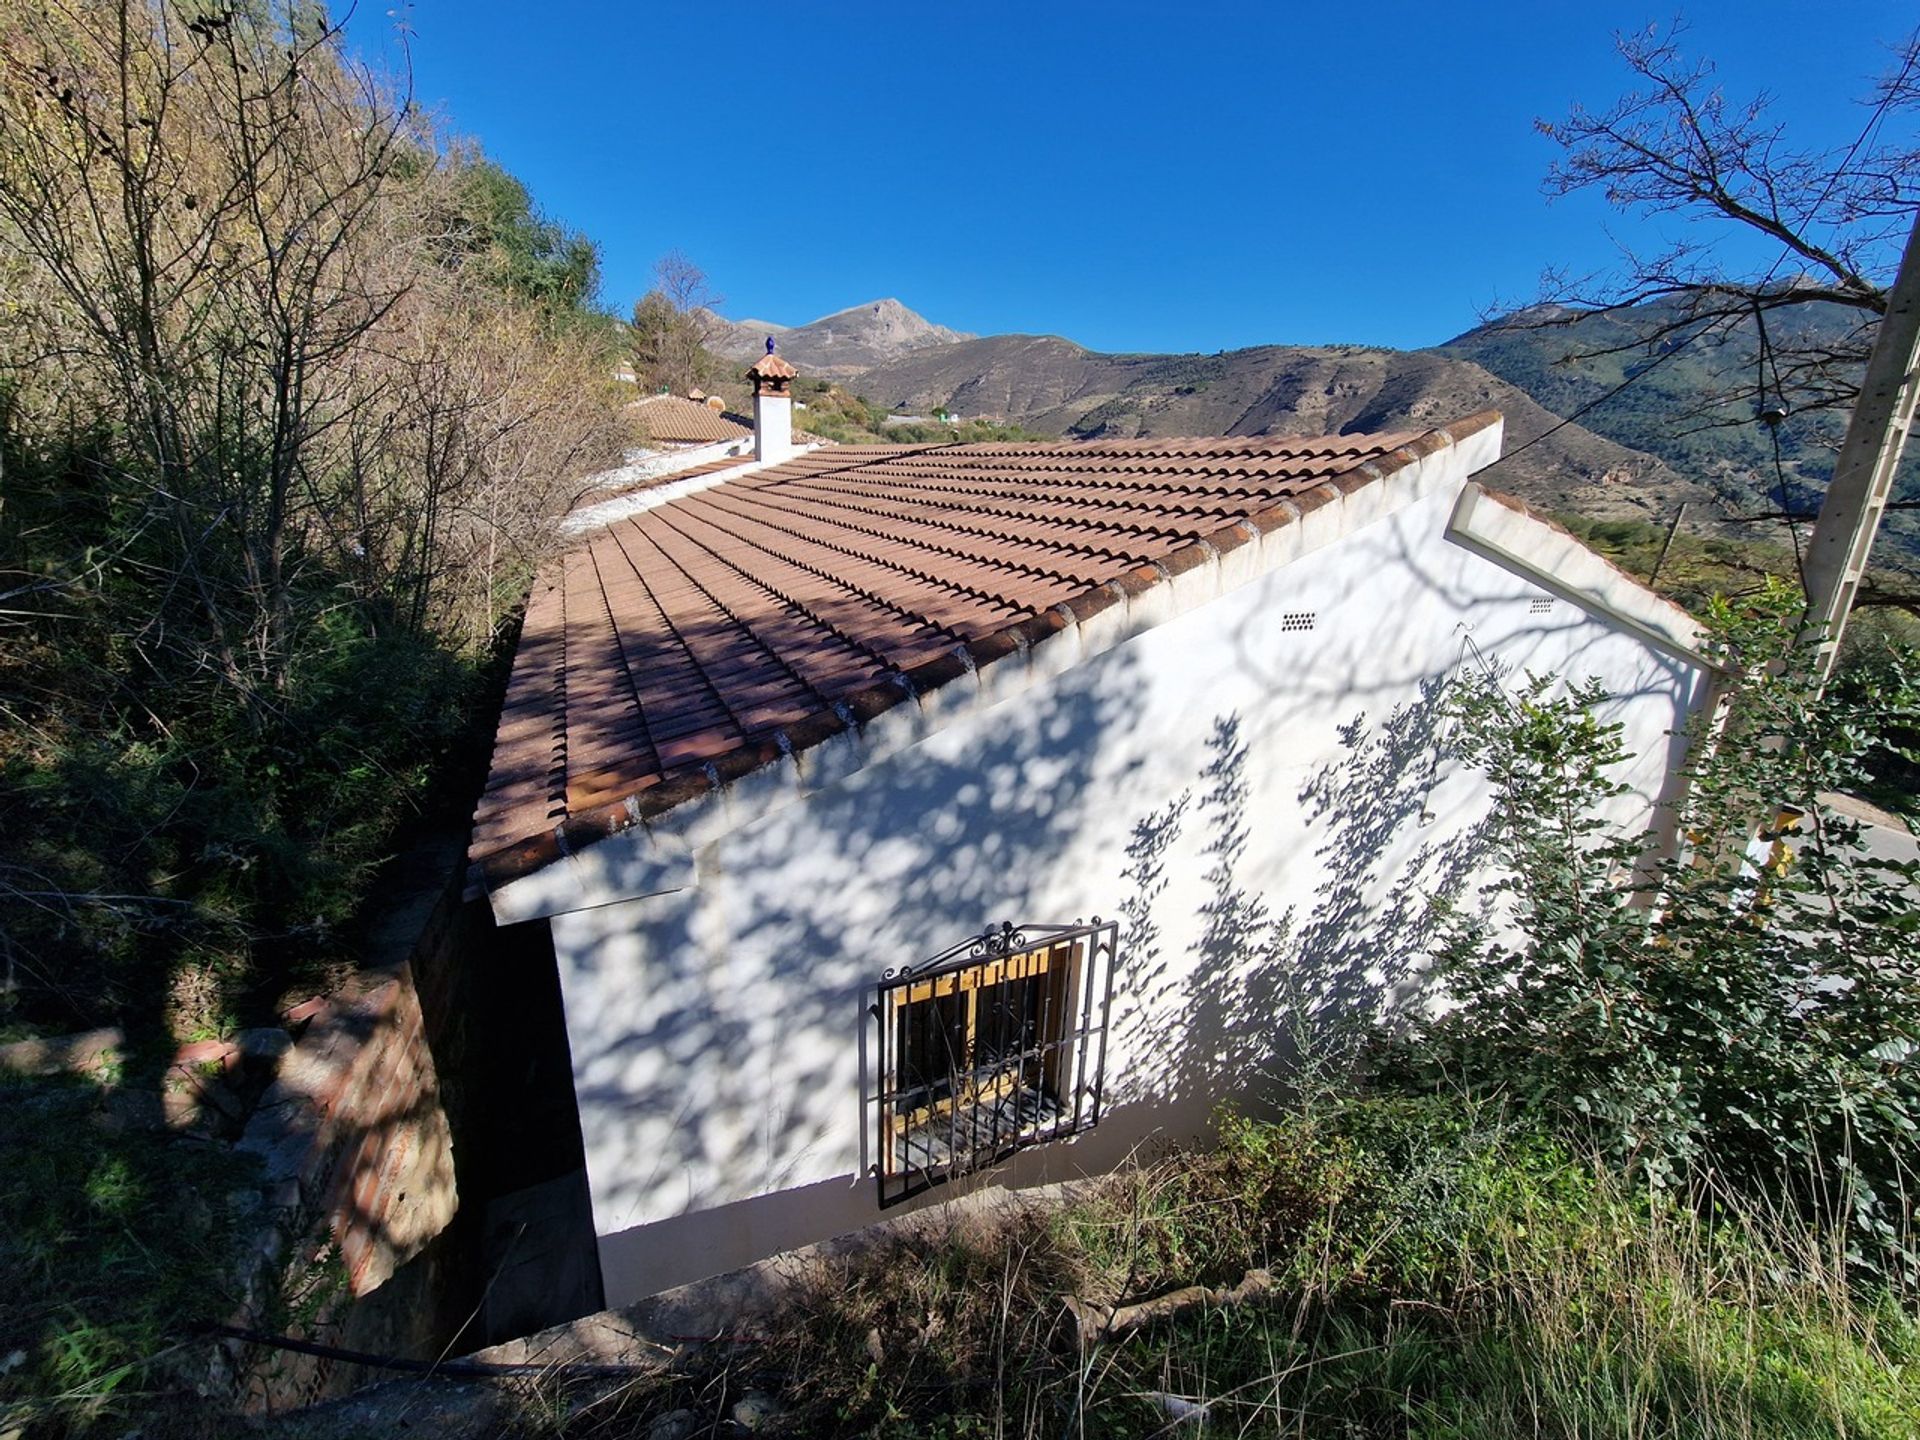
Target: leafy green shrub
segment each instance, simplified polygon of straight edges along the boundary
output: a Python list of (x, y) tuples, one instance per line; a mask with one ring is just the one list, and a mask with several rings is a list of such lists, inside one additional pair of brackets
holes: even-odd
[[(1722, 605), (1712, 615), (1715, 651), (1740, 677), (1724, 731), (1695, 733), (1678, 818), (1685, 854), (1649, 862), (1651, 838), (1611, 829), (1598, 818), (1618, 787), (1609, 772), (1622, 758), (1618, 730), (1594, 720), (1599, 693), (1587, 686), (1555, 699), (1550, 682), (1533, 677), (1513, 695), (1488, 677), (1463, 681), (1453, 701), (1461, 755), (1495, 781), (1497, 838), (1508, 873), (1494, 888), (1514, 921), (1511, 937), (1459, 919), (1439, 957), (1438, 976), (1455, 1005), (1420, 1025), (1398, 1051), (1395, 1066), (1428, 1086), (1494, 1096), (1663, 1185), (1703, 1171), (1845, 1222), (1856, 1263), (1883, 1276), (1920, 1279), (1912, 1238), (1911, 1155), (1920, 1115), (1920, 872), (1866, 855), (1859, 825), (1821, 798), (1859, 785), (1864, 762), (1893, 725), (1920, 710), (1919, 672), (1910, 653), (1821, 696), (1804, 652), (1792, 649), (1791, 597), (1781, 590), (1744, 613)], [(1799, 829), (1755, 861), (1746, 840), (1754, 824), (1785, 806), (1805, 815)]]

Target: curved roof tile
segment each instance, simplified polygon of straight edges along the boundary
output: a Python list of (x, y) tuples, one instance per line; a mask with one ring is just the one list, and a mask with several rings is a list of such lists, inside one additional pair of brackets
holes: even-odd
[(1083, 619), (1121, 595), (1154, 586), (1485, 427), (1499, 418), (1487, 412), (1441, 430), (1307, 438), (1246, 437), (1035, 444), (830, 447), (744, 473), (588, 534), (543, 570), (531, 594), (470, 851), (496, 881), (527, 873), (559, 854), (564, 833), (581, 843), (632, 821), (822, 739), (1065, 623), (1055, 606)]

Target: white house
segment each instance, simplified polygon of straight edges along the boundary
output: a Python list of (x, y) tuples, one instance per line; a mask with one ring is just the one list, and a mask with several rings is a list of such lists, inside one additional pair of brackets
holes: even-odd
[[(1489, 412), (1421, 433), (822, 449), (738, 467), (579, 538), (532, 593), (471, 855), (498, 922), (552, 927), (605, 1297), (615, 1304), (871, 1222), (893, 1203), (926, 1203), (976, 1183), (1027, 1184), (1112, 1168), (1144, 1142), (1191, 1136), (1283, 1048), (1293, 1017), (1378, 1008), (1408, 991), (1428, 937), (1429, 898), (1478, 872), (1485, 787), (1441, 762), (1436, 698), (1462, 666), (1602, 678), (1633, 753), (1631, 803), (1650, 819), (1679, 757), (1674, 731), (1709, 698), (1711, 675), (1689, 618), (1551, 526), (1469, 478), (1500, 454), (1501, 418)], [(785, 406), (785, 376), (757, 376), (764, 406)]]
[(626, 409), (640, 420), (648, 444), (627, 452), (622, 467), (589, 477), (571, 513), (561, 521), (562, 533), (570, 536), (593, 530), (714, 482), (714, 477), (750, 465), (783, 458), (818, 443), (817, 437), (803, 436), (805, 444), (797, 446), (791, 423), (790, 383), (796, 372), (770, 351), (749, 371), (756, 388), (752, 426), (725, 411), (719, 397), (705, 397), (698, 389), (686, 398), (664, 393), (629, 403)]

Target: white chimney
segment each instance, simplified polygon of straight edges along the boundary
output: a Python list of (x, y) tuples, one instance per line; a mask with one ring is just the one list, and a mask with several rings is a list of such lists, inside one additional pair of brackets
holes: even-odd
[(773, 341), (768, 339), (768, 352), (746, 372), (753, 385), (753, 408), (756, 460), (777, 463), (793, 454), (790, 383), (797, 373), (794, 367), (773, 352)]

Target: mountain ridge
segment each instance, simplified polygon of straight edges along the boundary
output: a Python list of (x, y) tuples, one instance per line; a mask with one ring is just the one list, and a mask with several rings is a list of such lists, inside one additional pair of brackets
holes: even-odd
[[(1520, 389), (1466, 359), (1358, 346), (1260, 346), (1208, 355), (1105, 354), (1054, 336), (993, 336), (924, 349), (868, 371), (850, 383), (869, 400), (886, 408), (921, 413), (943, 406), (966, 418), (994, 418), (1045, 434), (1085, 438), (1193, 435), (1317, 435), (1443, 423), (1485, 408), (1501, 410), (1508, 424), (1508, 450), (1560, 421)], [(1531, 502), (1611, 518), (1660, 519), (1679, 498), (1698, 505), (1714, 497), (1658, 460), (1573, 424), (1501, 465), (1500, 483)]]
[(859, 303), (795, 327), (759, 320), (731, 321), (709, 310), (702, 314), (709, 328), (708, 348), (726, 359), (748, 361), (763, 353), (770, 334), (787, 360), (823, 379), (847, 379), (916, 350), (978, 338), (933, 323), (892, 297)]
[[(1818, 506), (1845, 416), (1810, 412), (1782, 427), (1778, 469), (1768, 435), (1751, 422), (1750, 387), (1758, 339), (1739, 328), (1686, 342), (1686, 355), (1668, 355), (1678, 341), (1648, 347), (1634, 340), (1664, 318), (1657, 302), (1625, 312), (1587, 316), (1570, 326), (1562, 307), (1537, 307), (1475, 327), (1436, 346), (1411, 351), (1359, 345), (1263, 345), (1212, 353), (1100, 352), (1050, 333), (963, 336), (890, 299), (858, 305), (786, 330), (729, 323), (721, 353), (743, 360), (762, 353), (768, 332), (801, 372), (841, 383), (884, 409), (921, 415), (941, 409), (1062, 437), (1341, 433), (1443, 422), (1488, 407), (1507, 416), (1506, 451), (1490, 479), (1540, 507), (1592, 517), (1666, 523), (1685, 504), (1688, 529), (1739, 535), (1739, 517), (1779, 509), (1783, 490), (1800, 511)], [(1769, 322), (1777, 333), (1832, 340), (1859, 318), (1818, 301), (1778, 308)], [(1889, 548), (1920, 555), (1920, 514), (1888, 519)], [(1902, 495), (1920, 493), (1920, 453), (1903, 466)]]

